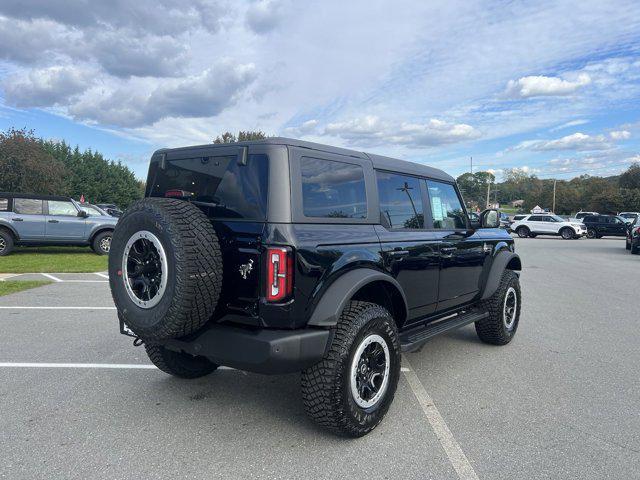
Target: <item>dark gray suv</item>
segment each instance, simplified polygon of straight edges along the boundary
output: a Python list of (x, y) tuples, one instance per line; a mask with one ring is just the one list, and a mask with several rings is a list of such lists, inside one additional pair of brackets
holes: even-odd
[(118, 219), (107, 215), (92, 214), (82, 209), (78, 203), (68, 197), (10, 193), (0, 192), (0, 256), (9, 254), (15, 245), (27, 245), (31, 246), (42, 245), (89, 245), (97, 254), (104, 255), (109, 253), (112, 234)]

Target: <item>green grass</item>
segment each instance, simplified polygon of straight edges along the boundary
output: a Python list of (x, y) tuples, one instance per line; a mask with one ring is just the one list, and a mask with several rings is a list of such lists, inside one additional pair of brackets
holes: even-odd
[(0, 273), (78, 273), (102, 271), (107, 270), (107, 256), (96, 255), (89, 247), (18, 247), (9, 255), (0, 257)]
[(4, 281), (0, 282), (0, 296), (8, 295), (14, 293), (21, 291), (38, 287), (51, 283), (50, 281), (39, 281)]

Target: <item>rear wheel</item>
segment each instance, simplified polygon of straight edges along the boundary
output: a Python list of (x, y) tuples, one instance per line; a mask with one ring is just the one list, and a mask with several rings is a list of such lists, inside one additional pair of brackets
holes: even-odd
[(635, 254), (640, 254), (640, 246), (636, 245), (635, 245), (632, 243), (630, 247), (630, 250), (631, 254), (632, 254), (637, 255)]
[(631, 242), (630, 244), (628, 237), (625, 241), (625, 247), (627, 250), (631, 250)]
[(496, 292), (487, 300), (483, 304), (489, 313), (488, 317), (475, 323), (476, 331), (480, 340), (486, 343), (497, 345), (505, 345), (510, 342), (515, 335), (519, 323), (521, 304), (521, 293), (518, 274), (511, 270), (504, 270), (500, 284)]
[(0, 229), (0, 256), (4, 256), (10, 254), (14, 247), (14, 243), (13, 236), (8, 231), (4, 229)]
[(518, 227), (516, 230), (517, 235), (521, 238), (526, 238), (530, 235), (530, 231), (528, 227), (524, 226), (520, 226), (522, 227)]
[(344, 310), (335, 328), (331, 345), (324, 359), (303, 372), (301, 380), (303, 400), (306, 412), (317, 423), (339, 434), (354, 437), (363, 436), (375, 428), (383, 418), (393, 400), (400, 374), (400, 349), (395, 322), (387, 310), (376, 304), (352, 300)]
[(176, 352), (159, 345), (145, 345), (146, 352), (153, 364), (161, 370), (168, 374), (182, 378), (192, 379), (201, 377), (209, 374), (216, 370), (218, 366), (206, 358), (201, 356), (194, 356), (181, 352)]

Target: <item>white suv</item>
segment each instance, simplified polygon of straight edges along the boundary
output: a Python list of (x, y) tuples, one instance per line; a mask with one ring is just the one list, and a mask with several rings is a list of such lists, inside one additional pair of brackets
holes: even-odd
[(587, 229), (585, 225), (579, 222), (567, 221), (556, 215), (550, 214), (532, 214), (514, 222), (511, 226), (511, 230), (516, 233), (520, 238), (533, 237), (540, 235), (549, 235), (560, 236), (564, 239), (572, 239), (581, 237), (586, 235)]

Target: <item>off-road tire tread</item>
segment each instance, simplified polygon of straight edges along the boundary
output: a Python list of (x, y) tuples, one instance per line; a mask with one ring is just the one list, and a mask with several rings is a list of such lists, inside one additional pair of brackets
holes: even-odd
[[(147, 330), (137, 328), (124, 318), (127, 325), (144, 340), (158, 340), (181, 337), (194, 332), (203, 326), (211, 317), (217, 304), (222, 286), (223, 261), (217, 236), (210, 221), (199, 208), (189, 202), (175, 199), (153, 198), (145, 198), (134, 203), (121, 218), (120, 223), (134, 213), (145, 211), (152, 214), (168, 233), (174, 254), (175, 282), (174, 298), (165, 316), (166, 320), (159, 329)], [(112, 241), (112, 250), (119, 231), (116, 227)], [(117, 240), (125, 242), (129, 239)]]
[(209, 374), (216, 370), (218, 366), (204, 357), (196, 357), (183, 353), (175, 352), (160, 345), (153, 345), (145, 344), (145, 349), (150, 360), (157, 368), (164, 372), (177, 377), (188, 379), (198, 378)]
[[(521, 291), (519, 282), (519, 278), (514, 271), (507, 269), (503, 273), (499, 287), (491, 297), (481, 303), (481, 307), (485, 309), (489, 312), (489, 316), (482, 320), (475, 322), (476, 333), (482, 342), (495, 345), (505, 345), (511, 341), (516, 331), (518, 326), (522, 302)], [(510, 334), (505, 330), (503, 322), (503, 303), (506, 292), (510, 285), (514, 287), (516, 291), (518, 300), (517, 309), (517, 320), (512, 333)]]
[[(394, 397), (400, 372), (400, 348), (395, 321), (386, 309), (376, 304), (362, 301), (351, 301), (345, 308), (332, 332), (331, 345), (323, 360), (302, 372), (301, 378), (302, 394), (305, 411), (317, 424), (343, 436), (358, 437), (365, 435), (376, 427), (385, 415)], [(391, 371), (389, 384), (376, 422), (365, 427), (354, 424), (346, 413), (343, 400), (344, 393), (342, 389), (344, 375), (349, 373), (349, 355), (355, 339), (362, 328), (373, 320), (385, 330), (392, 342), (389, 346), (390, 355), (396, 355), (397, 372)]]

